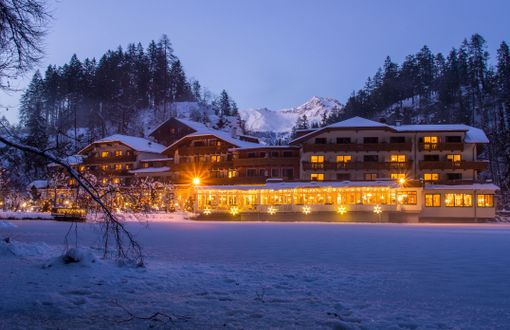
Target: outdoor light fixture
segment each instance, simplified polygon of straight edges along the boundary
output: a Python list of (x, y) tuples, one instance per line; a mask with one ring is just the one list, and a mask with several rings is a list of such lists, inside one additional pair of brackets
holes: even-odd
[(402, 177), (399, 179), (399, 184), (402, 185), (404, 185), (406, 183), (406, 179)]
[(211, 214), (211, 210), (208, 208), (207, 208), (203, 210), (203, 214), (206, 215), (210, 215)]
[(377, 214), (381, 214), (382, 213), (382, 209), (380, 205), (375, 205), (373, 211), (373, 212)]
[(344, 215), (347, 211), (346, 207), (342, 205), (338, 207), (337, 212), (338, 213), (341, 215)]
[(277, 211), (277, 208), (276, 208), (272, 206), (268, 208), (268, 212), (270, 215), (274, 215)]
[(193, 185), (197, 186), (200, 185), (201, 181), (202, 180), (198, 177), (194, 177), (192, 180)]
[(235, 215), (239, 214), (239, 208), (236, 206), (234, 206), (230, 208), (230, 211), (231, 215), (235, 216)]
[(305, 206), (302, 208), (302, 212), (306, 215), (310, 214), (311, 212), (311, 207), (309, 206)]

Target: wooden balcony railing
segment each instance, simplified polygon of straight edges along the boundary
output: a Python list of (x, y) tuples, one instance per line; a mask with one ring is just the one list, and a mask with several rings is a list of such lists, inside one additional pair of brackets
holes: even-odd
[(306, 162), (302, 162), (303, 170), (390, 170), (406, 170), (410, 169), (412, 165), (412, 161), (408, 161), (406, 162), (337, 162), (339, 163), (333, 162), (316, 163)]
[(192, 155), (205, 155), (226, 154), (228, 151), (229, 147), (227, 146), (221, 145), (223, 146), (193, 146), (183, 147), (179, 148), (179, 155), (185, 156)]
[(304, 144), (302, 147), (304, 152), (342, 152), (379, 151), (412, 151), (412, 142), (398, 143), (384, 143), (378, 143), (370, 144), (372, 143), (358, 144)]
[(464, 149), (464, 143), (450, 143), (443, 142), (439, 143), (420, 143), (419, 146), (419, 151), (463, 151)]
[(276, 157), (274, 158), (244, 158), (234, 159), (234, 166), (237, 167), (263, 166), (279, 166), (286, 165), (290, 166), (299, 164), (299, 157)]
[(195, 171), (199, 170), (203, 171), (211, 169), (226, 169), (233, 168), (233, 161), (209, 162), (182, 162), (174, 164), (170, 166), (173, 171)]
[(486, 170), (488, 166), (488, 161), (461, 161), (457, 162), (447, 161), (419, 161), (419, 166), (420, 170), (434, 169), (439, 170), (452, 170), (456, 169), (463, 170)]
[(117, 156), (101, 157), (89, 157), (85, 158), (84, 163), (85, 164), (99, 164), (112, 163), (131, 162), (135, 162), (136, 160), (136, 155), (123, 155), (125, 156), (121, 156), (115, 157)]

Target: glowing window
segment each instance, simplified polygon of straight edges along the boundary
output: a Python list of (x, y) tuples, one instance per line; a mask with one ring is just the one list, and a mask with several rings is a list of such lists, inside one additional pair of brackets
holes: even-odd
[(346, 163), (351, 161), (352, 160), (352, 156), (350, 155), (337, 155), (336, 157), (336, 161), (339, 163)]
[(233, 178), (238, 176), (238, 172), (236, 170), (230, 169), (228, 171), (228, 178)]
[(219, 155), (211, 155), (211, 162), (215, 163), (216, 162), (220, 162), (221, 160), (221, 156)]
[(107, 171), (109, 169), (109, 165), (101, 165), (101, 169), (104, 171)]
[(314, 163), (324, 163), (324, 155), (312, 155), (311, 158), (311, 162)]
[(480, 207), (494, 207), (494, 195), (492, 194), (478, 194), (477, 197), (477, 206)]
[(460, 162), (462, 159), (461, 154), (448, 154), (447, 156), (447, 160), (453, 162)]
[(425, 194), (425, 206), (428, 207), (440, 207), (441, 205), (441, 195), (439, 194), (435, 194), (427, 193), (429, 194)]
[(424, 143), (438, 143), (439, 141), (439, 137), (435, 136), (425, 136), (423, 139)]
[(397, 180), (402, 179), (406, 179), (406, 174), (404, 173), (392, 173), (390, 174), (391, 178), (392, 179)]
[(424, 180), (427, 181), (435, 181), (439, 180), (439, 174), (437, 173), (425, 173), (424, 176)]
[(324, 179), (324, 174), (322, 173), (312, 173), (310, 177), (312, 181), (323, 181)]
[(399, 204), (410, 205), (416, 205), (417, 203), (417, 193), (414, 191), (402, 191), (397, 193), (397, 199)]
[(406, 162), (406, 155), (402, 154), (394, 154), (390, 156), (390, 161), (393, 162)]
[(115, 171), (116, 169), (117, 171), (122, 170), (122, 164), (115, 164), (114, 167)]
[(103, 158), (107, 158), (109, 156), (109, 152), (107, 151), (103, 151), (100, 153), (100, 157)]
[(115, 153), (114, 153), (116, 157), (121, 157), (123, 155), (123, 151), (119, 150), (116, 150)]
[(149, 163), (148, 162), (144, 162), (143, 165), (144, 168), (148, 168), (149, 167)]
[(120, 182), (120, 178), (113, 178), (112, 181), (112, 183), (117, 184), (121, 183)]
[(452, 193), (447, 193), (449, 194), (445, 194), (445, 206), (450, 207), (470, 207), (473, 205), (472, 194)]

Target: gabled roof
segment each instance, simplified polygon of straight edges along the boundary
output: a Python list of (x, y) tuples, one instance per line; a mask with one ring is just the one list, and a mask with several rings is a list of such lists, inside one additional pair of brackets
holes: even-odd
[(413, 132), (454, 131), (460, 131), (465, 132), (464, 142), (469, 143), (488, 143), (489, 141), (483, 130), (470, 126), (462, 124), (445, 124), (429, 125), (425, 124), (407, 125), (390, 125), (374, 121), (357, 116), (324, 127), (316, 130), (290, 141), (291, 144), (301, 141), (316, 135), (324, 131), (336, 129), (376, 128), (387, 129), (396, 132)]
[(232, 135), (228, 133), (223, 131), (210, 128), (200, 123), (185, 119), (177, 118), (174, 119), (178, 121), (196, 131), (183, 137), (173, 143), (165, 149), (165, 151), (177, 145), (184, 140), (192, 137), (209, 136), (214, 136), (222, 140), (231, 144), (236, 147), (258, 147), (263, 146), (258, 143), (241, 140), (232, 136)]
[(138, 152), (161, 153), (166, 149), (163, 145), (150, 141), (144, 138), (124, 135), (119, 134), (115, 134), (93, 142), (78, 152), (81, 153), (87, 149), (91, 146), (95, 144), (114, 142), (122, 143), (123, 144)]

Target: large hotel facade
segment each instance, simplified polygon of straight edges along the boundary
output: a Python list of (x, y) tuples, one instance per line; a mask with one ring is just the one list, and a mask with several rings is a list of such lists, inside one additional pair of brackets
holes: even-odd
[(270, 146), (262, 144), (255, 137), (215, 130), (198, 123), (183, 119), (171, 118), (152, 131), (149, 136), (152, 140), (121, 135), (116, 135), (96, 141), (80, 151), (75, 165), (79, 170), (94, 173), (101, 184), (128, 185), (137, 178), (152, 178), (155, 182), (172, 183), (174, 196), (171, 202), (183, 208), (190, 205), (197, 219), (348, 221), (418, 222), (485, 221), (495, 217), (495, 193), (499, 188), (490, 182), (481, 182), (479, 174), (488, 168), (488, 162), (478, 158), (488, 140), (483, 130), (464, 125), (390, 125), (358, 117), (354, 117), (322, 128), (298, 131), (296, 138), (287, 145)]

